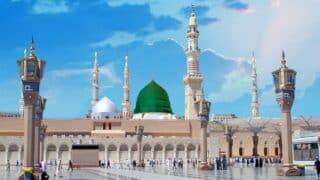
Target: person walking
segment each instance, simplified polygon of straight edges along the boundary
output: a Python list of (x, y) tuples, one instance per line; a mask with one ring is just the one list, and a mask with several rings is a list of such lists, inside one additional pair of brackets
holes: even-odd
[(320, 177), (319, 178), (320, 175), (320, 162), (318, 157), (317, 156), (315, 163), (314, 162), (315, 166), (315, 167), (317, 174), (318, 180)]
[(70, 169), (72, 173), (73, 169), (73, 164), (71, 160), (69, 160), (68, 167), (67, 171), (68, 170), (69, 171)]

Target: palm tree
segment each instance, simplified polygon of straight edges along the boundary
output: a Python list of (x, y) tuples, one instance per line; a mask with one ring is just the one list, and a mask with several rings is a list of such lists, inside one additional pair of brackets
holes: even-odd
[(280, 150), (279, 156), (281, 160), (282, 158), (282, 142), (281, 127), (281, 123), (278, 124), (278, 123), (273, 126), (273, 127), (275, 131), (275, 133), (278, 138), (279, 152)]
[(228, 145), (227, 150), (227, 155), (229, 158), (233, 156), (233, 150), (232, 152), (233, 146), (233, 137), (236, 132), (238, 132), (239, 127), (237, 126), (230, 126), (227, 121), (227, 120), (223, 121), (213, 121), (220, 126), (221, 126), (224, 131), (226, 139)]
[(268, 121), (262, 122), (260, 121), (262, 120), (260, 120), (255, 123), (250, 119), (247, 123), (248, 125), (247, 130), (248, 130), (253, 133), (252, 139), (253, 141), (253, 154), (251, 155), (256, 156), (258, 156), (258, 148), (259, 138), (258, 134), (264, 129), (265, 129), (267, 124), (268, 124)]

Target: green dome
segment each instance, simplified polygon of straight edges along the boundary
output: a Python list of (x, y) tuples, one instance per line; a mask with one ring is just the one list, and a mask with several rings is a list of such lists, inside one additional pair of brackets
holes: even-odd
[(159, 85), (153, 80), (148, 84), (140, 91), (136, 102), (136, 106), (134, 110), (134, 113), (140, 113), (155, 112), (159, 112), (172, 113), (172, 112), (168, 95), (166, 91)]

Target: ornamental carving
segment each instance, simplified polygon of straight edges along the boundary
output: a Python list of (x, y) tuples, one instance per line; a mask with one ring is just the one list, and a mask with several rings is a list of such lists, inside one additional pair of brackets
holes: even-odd
[(38, 99), (38, 93), (32, 92), (24, 92), (23, 94), (24, 98), (24, 102), (26, 106), (34, 105), (35, 103)]

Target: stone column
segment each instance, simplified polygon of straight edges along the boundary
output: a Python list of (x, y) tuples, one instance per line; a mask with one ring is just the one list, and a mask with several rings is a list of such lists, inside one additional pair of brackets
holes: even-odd
[(27, 104), (25, 101), (24, 110), (24, 154), (24, 167), (29, 168), (33, 168), (34, 166), (34, 147), (35, 133), (34, 129), (35, 123), (34, 112), (34, 108), (33, 103)]
[(121, 152), (118, 148), (117, 153), (117, 162), (120, 163), (120, 154)]
[(132, 157), (132, 151), (130, 147), (128, 150), (128, 158), (130, 162), (131, 165)]
[(184, 161), (186, 165), (188, 158), (188, 154), (187, 147), (185, 147), (185, 152), (184, 150), (185, 154), (185, 160)]
[(166, 156), (165, 158), (166, 152), (165, 147), (163, 147), (162, 154), (162, 159), (164, 162), (165, 164)]
[(107, 164), (108, 159), (108, 155), (107, 146), (104, 150), (104, 158)]
[(57, 165), (59, 160), (59, 155), (60, 151), (59, 150), (59, 145), (56, 150), (56, 157)]
[(18, 148), (18, 158), (19, 164), (21, 161), (21, 157), (22, 149), (20, 145)]
[(174, 152), (174, 157), (176, 160), (177, 156), (177, 149), (175, 145), (173, 150)]
[(9, 159), (8, 155), (9, 157), (9, 147), (10, 146), (6, 147), (5, 152), (5, 164), (7, 164), (7, 162)]
[(142, 165), (142, 157), (141, 159), (142, 151), (142, 142), (144, 127), (141, 125), (139, 125), (135, 127), (136, 134), (137, 138), (137, 144), (138, 158), (137, 167), (141, 167)]
[(155, 154), (153, 148), (151, 151), (151, 157), (154, 161), (155, 157)]
[(283, 153), (283, 166), (292, 166), (292, 136), (291, 113), (291, 107), (289, 107), (289, 103), (284, 101), (284, 102), (281, 103), (287, 105), (282, 105), (281, 110), (282, 124), (281, 128), (282, 138), (282, 145), (285, 150)]
[[(39, 170), (40, 154), (40, 128), (38, 122), (36, 122), (35, 131), (34, 147), (34, 162), (36, 172), (38, 170)], [(36, 121), (38, 121), (37, 119)]]
[(200, 135), (201, 141), (201, 154), (200, 161), (201, 159), (200, 169), (204, 170), (208, 170), (209, 168), (207, 160), (207, 126), (208, 122), (206, 121), (201, 121), (201, 127), (200, 132), (201, 130), (201, 137)]
[[(47, 147), (44, 147), (43, 150), (43, 154), (42, 152), (44, 162), (47, 162)], [(42, 146), (46, 146), (43, 144), (45, 144), (43, 141)]]
[(137, 151), (138, 155), (137, 160), (139, 162), (136, 164), (141, 166), (142, 164), (142, 142), (140, 141), (138, 141), (137, 146)]

